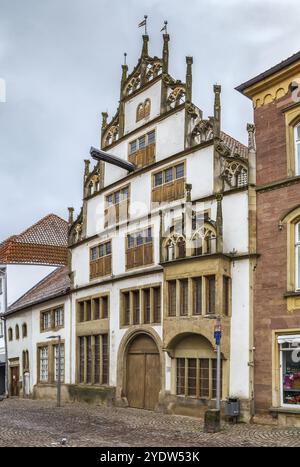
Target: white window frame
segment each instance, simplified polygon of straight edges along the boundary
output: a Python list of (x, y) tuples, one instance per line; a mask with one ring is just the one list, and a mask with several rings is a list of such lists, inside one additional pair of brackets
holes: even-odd
[[(65, 374), (65, 359), (64, 344), (60, 344), (60, 350), (61, 370), (61, 382), (64, 382)], [(58, 344), (56, 344), (53, 346), (54, 354), (54, 381), (57, 382), (58, 376)]]
[(294, 139), (295, 157), (295, 173), (296, 175), (300, 175), (300, 160), (298, 158), (298, 153), (300, 145), (300, 137), (297, 136), (298, 130), (300, 133), (300, 123), (299, 123), (295, 126), (294, 131)]
[(295, 288), (297, 291), (300, 290), (300, 285), (299, 268), (299, 264), (300, 244), (300, 221), (298, 221), (295, 225), (295, 280)]

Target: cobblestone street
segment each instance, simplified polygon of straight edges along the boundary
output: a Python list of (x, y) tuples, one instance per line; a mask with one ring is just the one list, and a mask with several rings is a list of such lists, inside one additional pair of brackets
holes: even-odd
[(46, 402), (27, 400), (10, 399), (0, 402), (0, 446), (60, 446), (64, 437), (66, 446), (96, 446), (100, 447), (111, 446), (139, 446), (143, 447), (154, 446), (174, 447), (179, 446), (193, 447), (212, 446), (269, 446), (273, 447), (282, 446), (300, 447), (300, 429), (294, 428), (278, 428), (268, 426), (239, 424), (231, 426), (224, 426), (222, 432), (215, 434), (207, 434), (203, 432), (203, 421), (188, 417), (163, 415), (158, 413), (129, 409), (94, 407), (84, 404), (66, 404), (61, 408), (56, 408), (54, 402)]

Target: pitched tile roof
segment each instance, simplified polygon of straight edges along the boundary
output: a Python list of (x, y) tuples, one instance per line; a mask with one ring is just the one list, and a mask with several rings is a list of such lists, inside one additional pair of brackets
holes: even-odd
[(236, 153), (240, 155), (242, 157), (247, 159), (248, 157), (248, 148), (237, 140), (226, 133), (222, 131), (221, 132), (220, 137), (221, 139), (225, 144), (231, 150), (232, 154)]
[(67, 260), (67, 249), (68, 225), (65, 220), (53, 214), (49, 214), (27, 229), (18, 235), (13, 235), (0, 244), (0, 263), (8, 264), (13, 263), (39, 264), (56, 265), (66, 264)]
[(8, 308), (7, 314), (11, 314), (15, 312), (49, 300), (66, 294), (70, 287), (70, 281), (68, 273), (68, 268), (65, 266), (56, 269), (44, 278), (22, 296)]

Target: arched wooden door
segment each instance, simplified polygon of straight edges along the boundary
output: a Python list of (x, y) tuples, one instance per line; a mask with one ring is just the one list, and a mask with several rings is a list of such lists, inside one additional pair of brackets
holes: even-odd
[(157, 406), (159, 398), (159, 393), (161, 385), (161, 376), (160, 357), (158, 349), (155, 343), (151, 337), (145, 334), (140, 334), (130, 343), (127, 354), (126, 373), (126, 394), (129, 406), (137, 408), (141, 408), (153, 410)]

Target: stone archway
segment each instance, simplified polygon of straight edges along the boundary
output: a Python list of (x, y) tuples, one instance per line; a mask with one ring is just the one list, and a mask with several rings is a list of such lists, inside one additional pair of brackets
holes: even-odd
[(154, 410), (158, 407), (160, 398), (164, 387), (164, 354), (162, 350), (160, 337), (154, 330), (141, 327), (139, 329), (131, 330), (124, 336), (120, 344), (118, 354), (118, 361), (116, 401), (117, 405), (128, 405), (132, 407)]
[(138, 334), (131, 342), (127, 349), (126, 364), (126, 395), (129, 406), (144, 409), (154, 410), (159, 402), (159, 394), (161, 386), (161, 374), (159, 350), (151, 337), (145, 334)]

